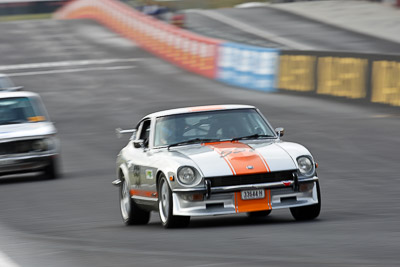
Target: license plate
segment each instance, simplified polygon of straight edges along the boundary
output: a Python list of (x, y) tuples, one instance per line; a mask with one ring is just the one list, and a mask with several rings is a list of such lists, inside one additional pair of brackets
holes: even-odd
[(263, 189), (257, 189), (255, 190), (247, 190), (241, 191), (241, 196), (242, 200), (260, 199), (265, 198), (265, 190)]

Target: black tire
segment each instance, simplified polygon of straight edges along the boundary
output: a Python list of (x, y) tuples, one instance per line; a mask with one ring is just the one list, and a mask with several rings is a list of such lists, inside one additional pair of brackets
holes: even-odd
[(247, 215), (248, 217), (253, 219), (254, 218), (262, 218), (268, 216), (271, 212), (271, 210), (262, 210), (264, 211), (248, 212)]
[(164, 175), (162, 175), (159, 182), (158, 191), (158, 203), (160, 218), (162, 225), (166, 228), (182, 228), (187, 227), (190, 221), (190, 216), (177, 216), (173, 215), (173, 206), (172, 193), (169, 186), (168, 182)]
[(49, 164), (45, 167), (44, 172), (44, 177), (48, 179), (55, 179), (60, 177), (59, 166), (58, 160), (54, 158), (52, 158), (49, 160)]
[(318, 204), (311, 205), (302, 207), (292, 208), (290, 209), (291, 213), (295, 220), (299, 221), (303, 221), (312, 220), (318, 217), (320, 213), (321, 207), (321, 200), (319, 183), (317, 181), (316, 184), (317, 188)]
[(121, 215), (123, 220), (126, 225), (143, 225), (148, 223), (150, 219), (150, 212), (142, 209), (133, 201), (130, 195), (129, 190), (129, 186), (126, 180), (122, 178), (123, 179), (119, 191), (119, 199)]

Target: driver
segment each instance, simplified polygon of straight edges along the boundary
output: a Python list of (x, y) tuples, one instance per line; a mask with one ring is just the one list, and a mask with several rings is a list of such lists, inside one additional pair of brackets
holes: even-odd
[(160, 146), (167, 145), (173, 143), (173, 131), (174, 127), (173, 126), (174, 124), (172, 120), (167, 118), (163, 118), (157, 123), (156, 138), (156, 146)]

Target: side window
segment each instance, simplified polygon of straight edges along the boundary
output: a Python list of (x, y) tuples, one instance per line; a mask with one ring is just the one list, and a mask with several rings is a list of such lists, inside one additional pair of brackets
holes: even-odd
[(142, 122), (143, 126), (142, 126), (139, 138), (140, 139), (144, 140), (144, 146), (147, 147), (148, 147), (150, 134), (150, 129), (151, 121), (149, 120), (147, 120)]

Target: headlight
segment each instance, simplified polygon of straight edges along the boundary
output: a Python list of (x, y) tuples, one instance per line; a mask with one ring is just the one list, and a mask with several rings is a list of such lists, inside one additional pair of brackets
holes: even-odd
[(36, 140), (32, 142), (32, 150), (35, 151), (43, 151), (47, 150), (47, 143), (45, 139), (40, 139), (42, 140)]
[(38, 152), (44, 151), (51, 150), (55, 149), (55, 142), (54, 138), (50, 137), (49, 138), (41, 139), (36, 140), (31, 143), (31, 147), (33, 151)]
[(45, 139), (45, 140), (47, 144), (47, 150), (54, 150), (56, 147), (56, 138), (52, 137), (48, 138)]
[(306, 177), (313, 175), (314, 171), (314, 166), (312, 161), (309, 157), (305, 156), (300, 156), (302, 157), (297, 158), (297, 161), (300, 173), (304, 176), (308, 176)]
[(180, 182), (185, 185), (191, 185), (195, 183), (196, 179), (196, 175), (194, 170), (190, 167), (183, 167), (181, 168), (180, 168), (177, 175)]

